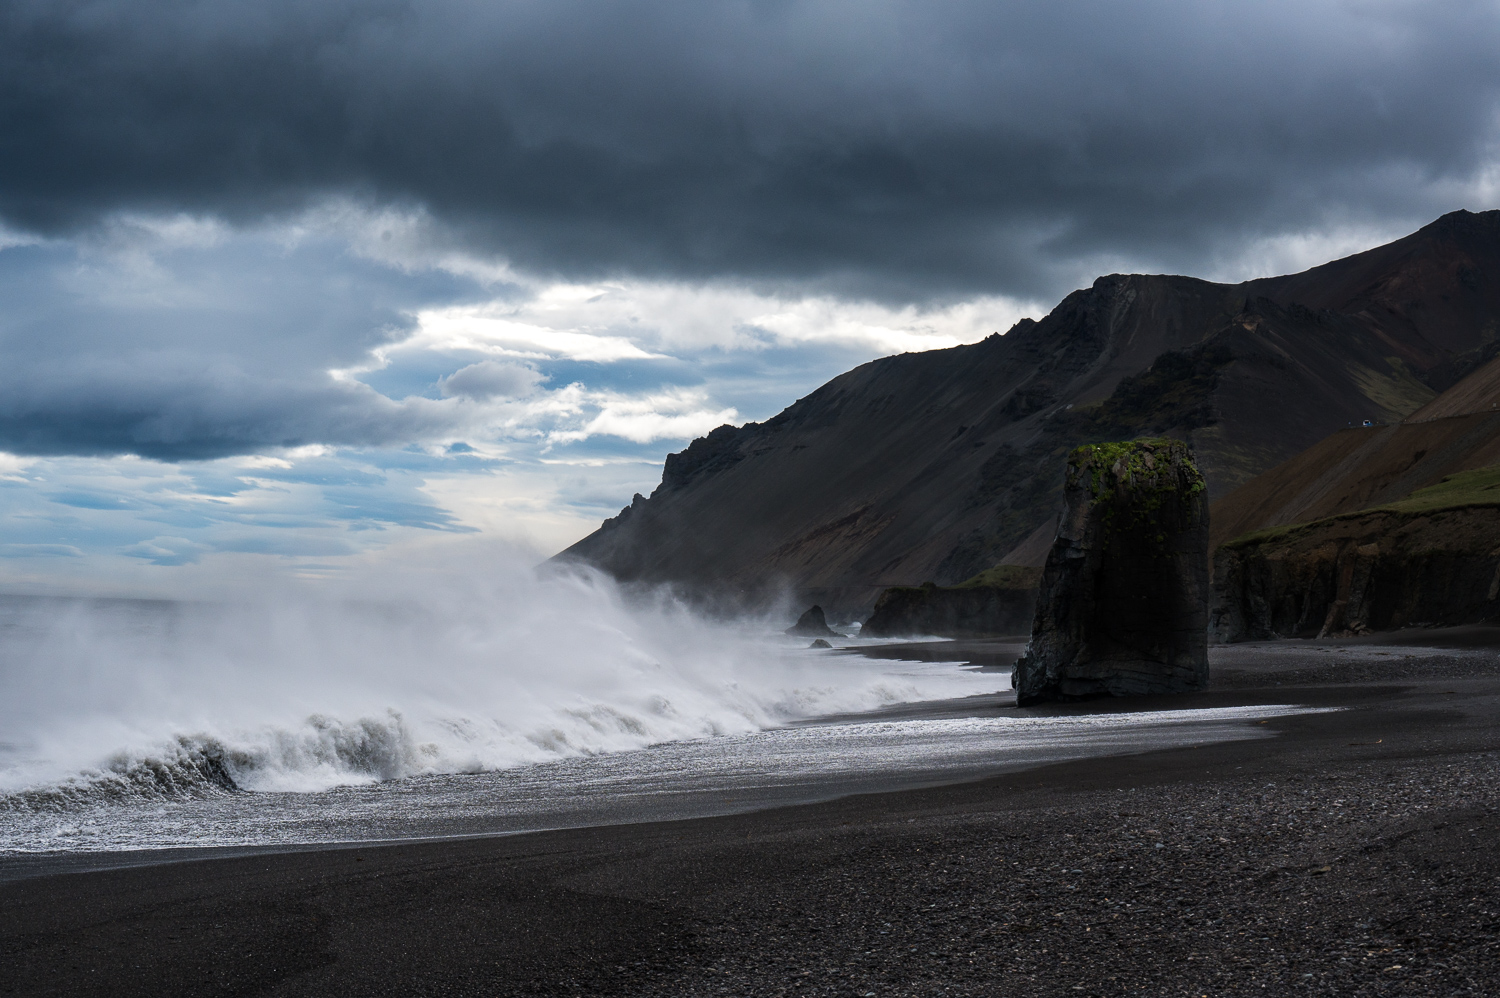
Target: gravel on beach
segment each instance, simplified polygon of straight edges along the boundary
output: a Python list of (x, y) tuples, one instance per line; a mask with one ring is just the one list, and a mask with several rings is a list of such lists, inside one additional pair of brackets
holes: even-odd
[(1026, 806), (1021, 814), (945, 817), (869, 834), (852, 831), (810, 843), (787, 841), (785, 847), (804, 856), (803, 870), (734, 898), (715, 896), (697, 906), (704, 926), (680, 954), (685, 968), (654, 984), (648, 974), (631, 993), (647, 995), (899, 995), (1204, 994), (1489, 995), (1500, 981), (1500, 892), (1494, 851), (1500, 784), (1491, 752), (1475, 762), (1369, 767), (1311, 776), (1067, 795), (1067, 803)]

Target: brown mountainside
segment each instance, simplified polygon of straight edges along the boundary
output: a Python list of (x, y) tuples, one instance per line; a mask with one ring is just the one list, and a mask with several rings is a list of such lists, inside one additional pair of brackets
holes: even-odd
[(1308, 522), (1393, 502), (1458, 472), (1500, 464), (1500, 360), (1489, 361), (1398, 424), (1345, 429), (1335, 433), (1301, 453), (1251, 480), (1217, 501), (1212, 508), (1212, 547), (1253, 531)]
[(1342, 430), (1232, 492), (1211, 507), (1211, 546), (1215, 547), (1252, 531), (1312, 521), (1396, 501), (1451, 474), (1500, 463), (1500, 412), (1482, 412), (1403, 424)]
[(886, 586), (957, 582), (1002, 560), (1056, 515), (1064, 456), (1076, 444), (1150, 434), (1189, 439), (1211, 490), (1218, 497), (1354, 421), (1399, 421), (1494, 355), (1500, 311), (1500, 212), (1455, 212), (1397, 242), (1296, 275), (1229, 286), (1174, 276), (1110, 275), (1069, 296), (1047, 316), (970, 346), (880, 359), (842, 375), (764, 423), (720, 428), (667, 459), (661, 484), (558, 557), (594, 562), (623, 580), (668, 583), (754, 603), (788, 592), (844, 615), (866, 610)]
[(1413, 423), (1454, 416), (1500, 409), (1500, 357), (1486, 363), (1408, 417), (1407, 422)]

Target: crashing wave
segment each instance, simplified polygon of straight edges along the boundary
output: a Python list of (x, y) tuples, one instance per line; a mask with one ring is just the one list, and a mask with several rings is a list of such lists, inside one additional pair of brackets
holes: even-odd
[(227, 743), (224, 739), (203, 735), (178, 737), (159, 750), (138, 754), (118, 753), (102, 766), (49, 785), (28, 787), (0, 796), (0, 812), (61, 812), (107, 804), (182, 801), (260, 790), (299, 789), (298, 782), (310, 780), (317, 786), (390, 780), (433, 770), (437, 747), (416, 744), (401, 716), (392, 710), (383, 718), (363, 718), (348, 724), (319, 714), (309, 718), (300, 731), (268, 730)]
[(388, 599), (273, 593), (246, 603), (0, 603), (0, 813), (69, 811), (119, 802), (186, 801), (244, 792), (305, 792), (419, 776), (485, 772), (677, 741), (756, 731), (801, 718), (863, 710), (893, 702), (965, 695), (989, 688), (985, 678), (929, 665), (913, 670), (809, 651), (755, 624), (709, 622), (670, 600), (625, 599), (606, 578), (585, 575), (547, 576), (513, 567), (488, 580), (394, 579)]
[(102, 769), (86, 771), (52, 785), (26, 788), (0, 796), (0, 812), (63, 812), (101, 804), (198, 799), (242, 792), (232, 773), (228, 750), (217, 740), (181, 737), (158, 753), (142, 757), (115, 756)]

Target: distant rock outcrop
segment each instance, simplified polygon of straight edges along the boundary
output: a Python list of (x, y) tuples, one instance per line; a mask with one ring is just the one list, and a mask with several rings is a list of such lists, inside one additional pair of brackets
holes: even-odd
[(1500, 619), (1500, 465), (1452, 475), (1399, 501), (1300, 524), (1276, 527), (1242, 536), (1222, 545), (1215, 553), (1212, 637), (1220, 642), (1296, 637), (1342, 636), (1419, 625), (1455, 625)]
[(803, 637), (840, 637), (844, 636), (830, 628), (827, 624), (824, 612), (821, 606), (815, 605), (802, 614), (794, 625), (784, 632), (790, 636)]
[(1203, 687), (1207, 683), (1208, 509), (1204, 483), (1186, 443), (1160, 439), (1082, 446), (1069, 455), (1064, 486), (1064, 511), (1044, 572), (1030, 647), (1017, 665), (1015, 681), (1018, 705), (1095, 696), (1182, 692)]
[(942, 587), (929, 583), (919, 587), (894, 587), (885, 590), (877, 600), (872, 615), (863, 625), (861, 636), (886, 637), (929, 635), (949, 637), (986, 637), (1029, 633), (1035, 612), (1036, 596), (1042, 573), (1040, 569), (1017, 566), (998, 566), (953, 587)]

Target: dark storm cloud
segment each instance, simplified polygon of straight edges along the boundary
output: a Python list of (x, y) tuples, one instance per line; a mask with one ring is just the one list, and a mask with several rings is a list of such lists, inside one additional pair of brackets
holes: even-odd
[[(359, 384), (290, 384), (233, 373), (227, 379), (198, 371), (116, 369), (103, 377), (68, 371), (56, 383), (29, 383), (0, 402), (0, 446), (11, 453), (25, 455), (106, 455), (130, 453), (165, 461), (194, 460), (327, 443), (355, 446), (396, 446), (450, 429), (454, 422), (419, 401), (396, 403)], [(55, 501), (79, 506), (87, 503), (55, 497)]]
[(451, 291), (450, 282), (438, 278), (404, 277), (317, 243), (292, 252), (253, 241), (175, 250), (138, 231), (116, 236), (145, 245), (80, 252), (69, 246), (11, 248), (0, 260), (0, 450), (27, 455), (107, 455), (128, 453), (175, 462), (317, 444), (360, 446), (403, 445), (452, 430), (457, 415), (424, 397), (395, 401), (356, 381), (330, 378), (329, 371), (368, 362), (370, 350), (402, 335), (411, 321), (403, 312)]
[(246, 221), (341, 194), (377, 204), (426, 205), (462, 242), (503, 253), (533, 272), (584, 275), (606, 272), (798, 282), (910, 298), (985, 290), (1055, 299), (1089, 258), (1121, 258), (1186, 269), (1251, 237), (1315, 230), (1322, 224), (1420, 221), (1463, 202), (1467, 185), (1494, 160), (1500, 19), (1494, 3), (1180, 3), (806, 2), (671, 3), (523, 2), (132, 2), (8, 3), (0, 26), (0, 209), (15, 227), (67, 233), (117, 209), (208, 212)]

